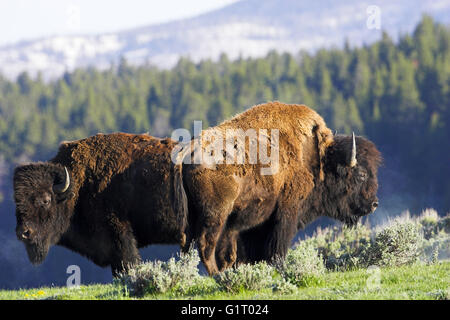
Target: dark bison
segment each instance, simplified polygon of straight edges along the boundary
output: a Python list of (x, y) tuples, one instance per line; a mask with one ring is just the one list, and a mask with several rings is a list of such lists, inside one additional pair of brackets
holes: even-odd
[[(277, 164), (271, 174), (262, 174), (262, 169), (269, 165), (260, 162), (233, 164), (223, 161), (195, 163), (191, 156), (196, 148), (193, 141), (178, 152), (178, 161), (183, 160), (183, 180), (189, 204), (189, 230), (186, 237), (196, 240), (201, 257), (210, 275), (239, 262), (251, 262), (261, 260), (271, 260), (285, 255), (297, 231), (319, 216), (331, 217), (352, 225), (361, 217), (374, 211), (377, 206), (377, 171), (380, 161), (380, 155), (373, 143), (361, 137), (334, 136), (321, 117), (314, 111), (303, 105), (290, 105), (274, 102), (256, 106), (215, 127), (202, 131), (200, 148), (207, 154), (214, 155), (211, 136), (227, 137), (227, 131), (240, 129), (230, 141), (244, 141), (245, 160), (252, 159), (250, 130), (266, 129), (256, 139), (259, 146), (264, 138), (270, 140), (270, 155), (278, 151)], [(229, 150), (225, 149), (221, 157), (225, 159)], [(279, 137), (270, 135), (275, 128)], [(243, 148), (235, 142), (234, 149)], [(245, 143), (246, 136), (250, 143)], [(259, 157), (262, 151), (258, 149)]]
[(81, 140), (62, 143), (56, 156), (48, 162), (27, 164), (16, 168), (14, 174), (14, 191), (17, 223), (16, 232), (19, 239), (24, 242), (30, 261), (35, 264), (41, 263), (45, 258), (51, 245), (60, 245), (82, 254), (100, 266), (111, 266), (114, 275), (140, 261), (139, 248), (150, 244), (163, 243), (177, 243), (185, 247), (185, 238), (184, 230), (186, 226), (187, 204), (182, 184), (180, 167), (173, 164), (169, 156), (174, 144), (170, 139), (158, 139), (144, 135), (116, 133), (105, 135), (101, 134)]

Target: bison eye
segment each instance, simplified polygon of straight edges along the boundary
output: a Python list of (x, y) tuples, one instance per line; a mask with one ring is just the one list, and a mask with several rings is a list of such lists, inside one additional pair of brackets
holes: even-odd
[(367, 178), (367, 173), (363, 171), (360, 171), (358, 174), (358, 179), (362, 181), (365, 181)]
[(51, 196), (47, 194), (44, 195), (44, 196), (37, 198), (36, 198), (35, 202), (37, 206), (45, 208), (49, 207), (49, 206), (51, 202)]

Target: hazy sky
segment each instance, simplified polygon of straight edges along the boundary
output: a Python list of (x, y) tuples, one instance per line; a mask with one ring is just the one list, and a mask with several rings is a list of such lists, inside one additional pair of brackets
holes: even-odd
[(227, 5), (238, 0), (114, 0), (0, 0), (0, 45), (30, 39), (59, 34), (89, 34), (120, 30), (194, 16)]

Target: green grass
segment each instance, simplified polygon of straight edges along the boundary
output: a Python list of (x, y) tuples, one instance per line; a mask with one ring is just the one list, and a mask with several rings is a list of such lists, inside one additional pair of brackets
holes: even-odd
[(235, 299), (333, 299), (426, 299), (450, 299), (450, 260), (429, 265), (420, 263), (407, 266), (393, 267), (387, 267), (372, 271), (365, 269), (361, 269), (346, 271), (327, 271), (320, 282), (312, 284), (307, 287), (298, 287), (295, 293), (287, 295), (275, 293), (269, 288), (256, 291), (242, 290), (236, 293), (230, 293), (222, 290), (215, 280), (210, 277), (203, 277), (189, 291), (182, 294), (173, 290), (162, 294), (151, 294), (138, 298), (129, 296), (123, 286), (116, 284), (80, 286), (76, 289), (58, 287), (8, 291), (0, 291), (0, 299), (59, 299), (63, 300), (72, 299), (80, 300), (89, 299), (210, 299), (230, 300)]

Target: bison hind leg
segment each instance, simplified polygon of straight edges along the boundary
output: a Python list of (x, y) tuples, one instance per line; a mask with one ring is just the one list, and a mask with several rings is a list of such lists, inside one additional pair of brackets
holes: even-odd
[(265, 248), (269, 232), (271, 232), (270, 219), (262, 224), (250, 229), (240, 232), (236, 239), (237, 246), (237, 253), (236, 264), (247, 263), (254, 263), (262, 261), (266, 259), (266, 248)]

